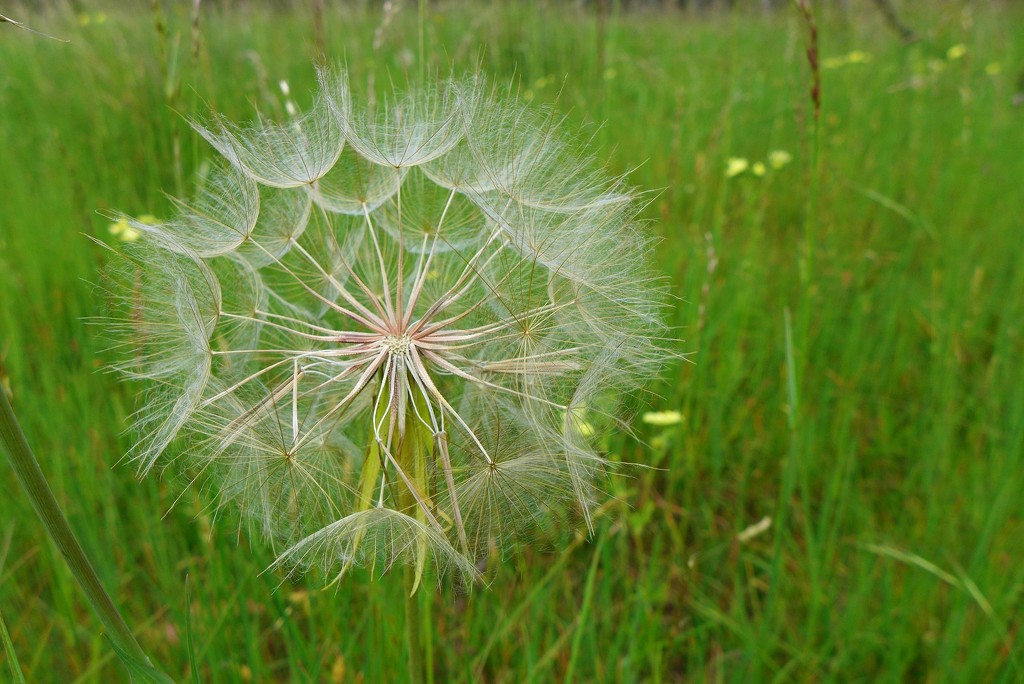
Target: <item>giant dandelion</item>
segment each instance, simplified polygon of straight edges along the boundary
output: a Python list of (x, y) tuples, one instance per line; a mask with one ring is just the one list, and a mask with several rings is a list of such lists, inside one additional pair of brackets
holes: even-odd
[(390, 96), (371, 109), (355, 104), (343, 72), (320, 70), (317, 98), (310, 110), (280, 123), (264, 120), (239, 126), (216, 117), (193, 125), (220, 155), (195, 197), (176, 201), (176, 216), (161, 224), (128, 220), (141, 239), (124, 246), (111, 285), (118, 299), (109, 326), (122, 353), (116, 368), (147, 385), (134, 421), (139, 439), (130, 454), (144, 473), (163, 461), (181, 460), (186, 473), (273, 543), (280, 564), (294, 571), (317, 566), (333, 578), (358, 565), (383, 573), (397, 563), (415, 569), (414, 590), (428, 564), (442, 576), (476, 579), (480, 559), (544, 527), (589, 520), (607, 464), (597, 447), (603, 431), (621, 426), (623, 399), (645, 388), (663, 357), (662, 290), (647, 267), (651, 241), (638, 220), (640, 200), (621, 178), (605, 174), (550, 110), (521, 106), (510, 92), (486, 88), (479, 78), (452, 80)]

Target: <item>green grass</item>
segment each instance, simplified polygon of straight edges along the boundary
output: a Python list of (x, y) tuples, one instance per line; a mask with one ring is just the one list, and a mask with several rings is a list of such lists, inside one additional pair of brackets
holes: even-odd
[[(1007, 682), (1024, 680), (1024, 329), (1024, 268), (1020, 267), (1024, 110), (1011, 104), (1024, 60), (1024, 12), (1018, 7), (934, 2), (904, 17), (924, 39), (905, 47), (867, 4), (850, 15), (819, 15), (823, 58), (864, 50), (872, 60), (823, 71), (823, 109), (816, 125), (810, 103), (805, 28), (795, 11), (709, 15), (613, 12), (600, 45), (597, 17), (582, 11), (431, 3), (422, 23), (414, 6), (402, 9), (372, 46), (380, 14), (328, 7), (323, 28), (329, 56), (346, 60), (359, 82), (421, 68), (480, 67), (499, 83), (518, 77), (526, 98), (555, 105), (592, 133), (594, 152), (641, 187), (659, 189), (647, 211), (661, 237), (659, 264), (680, 299), (673, 320), (694, 362), (669, 369), (653, 408), (682, 410), (685, 423), (665, 430), (637, 423), (646, 445), (621, 437), (607, 446), (620, 459), (659, 466), (610, 481), (615, 499), (602, 510), (595, 539), (540, 546), (500, 562), (491, 585), (463, 596), (447, 589), (432, 599), (435, 681), (860, 681)], [(0, 23), (0, 373), (56, 495), (146, 651), (179, 681), (191, 678), (185, 626), (190, 624), (202, 681), (397, 681), (405, 674), (401, 581), (368, 582), (359, 573), (327, 592), (314, 579), (278, 588), (281, 577), (261, 573), (273, 551), (236, 534), (233, 520), (212, 525), (201, 494), (188, 494), (167, 514), (181, 487), (169, 477), (137, 481), (131, 466), (114, 466), (129, 444), (122, 431), (134, 391), (100, 370), (105, 359), (95, 330), (82, 321), (102, 308), (93, 285), (105, 257), (84, 235), (110, 240), (100, 209), (167, 215), (165, 192), (184, 190), (209, 151), (178, 114), (203, 113), (207, 104), (235, 118), (282, 107), (275, 83), (286, 78), (301, 101), (313, 82), (314, 24), (303, 2), (287, 13), (243, 6), (226, 14), (204, 2), (196, 58), (188, 14), (170, 11), (161, 31), (150, 14), (105, 9), (106, 22), (84, 1), (85, 26), (73, 11), (3, 10), (37, 28), (72, 41), (59, 44)], [(0, 609), (28, 682), (109, 682), (123, 677), (107, 641), (8, 468), (0, 468)], [(724, 178), (728, 157), (763, 160), (774, 149), (789, 150), (795, 159), (782, 170)], [(743, 544), (736, 534), (767, 516), (771, 529)], [(967, 55), (950, 61), (947, 48), (963, 43)]]

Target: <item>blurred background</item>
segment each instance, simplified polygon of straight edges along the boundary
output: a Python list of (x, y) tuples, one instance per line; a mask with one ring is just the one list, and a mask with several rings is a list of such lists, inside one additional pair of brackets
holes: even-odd
[[(424, 73), (482, 71), (495, 83), (514, 83), (523, 100), (555, 106), (586, 136), (595, 156), (651, 194), (646, 216), (661, 239), (657, 265), (678, 298), (672, 322), (689, 361), (671, 366), (635, 419), (639, 440), (622, 434), (603, 446), (611, 459), (651, 465), (610, 479), (593, 537), (573, 534), (491, 562), (490, 585), (466, 593), (444, 588), (434, 599), (432, 670), (438, 682), (1024, 681), (1024, 364), (1024, 225), (1024, 3), (955, 0), (468, 2), (207, 1), (128, 3), (81, 1), (6, 4), (2, 13), (64, 43), (0, 22), (0, 379), (73, 526), (147, 652), (177, 679), (188, 678), (187, 624), (203, 682), (398, 682), (405, 673), (401, 582), (355, 574), (325, 592), (318, 576), (291, 583), (262, 572), (275, 556), (261, 541), (238, 533), (236, 520), (211, 520), (202, 489), (185, 492), (171, 473), (139, 482), (131, 465), (117, 464), (130, 443), (123, 433), (135, 390), (102, 371), (107, 356), (86, 319), (104, 311), (95, 283), (107, 256), (89, 237), (117, 246), (132, 234), (101, 216), (104, 209), (166, 218), (171, 195), (186, 195), (212, 152), (183, 118), (215, 109), (236, 120), (310, 105), (317, 56), (345, 63), (365, 94)], [(0, 611), (28, 682), (111, 682), (124, 677), (97, 623), (8, 468), (2, 467), (0, 502)]]

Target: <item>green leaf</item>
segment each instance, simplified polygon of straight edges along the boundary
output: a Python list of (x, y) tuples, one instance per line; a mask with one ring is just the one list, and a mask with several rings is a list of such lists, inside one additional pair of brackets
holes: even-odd
[(123, 649), (115, 642), (108, 637), (108, 640), (124, 666), (128, 670), (132, 684), (174, 684), (174, 680), (164, 673), (158, 670), (149, 664), (138, 660), (133, 657)]

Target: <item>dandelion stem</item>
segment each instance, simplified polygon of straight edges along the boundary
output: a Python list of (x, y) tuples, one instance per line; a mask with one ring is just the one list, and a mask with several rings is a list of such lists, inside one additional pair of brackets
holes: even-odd
[(406, 626), (406, 637), (408, 656), (409, 680), (410, 684), (421, 684), (424, 680), (424, 668), (420, 629), (421, 616), (419, 603), (420, 597), (413, 593), (416, 582), (416, 568), (410, 564), (405, 564), (403, 572), (403, 591), (405, 604)]
[[(420, 602), (426, 599), (417, 593), (425, 567), (427, 548), (425, 544), (417, 543), (415, 562), (405, 564), (403, 571), (403, 596), (405, 603), (409, 680), (410, 684), (421, 684), (428, 677), (424, 662), (425, 646), (421, 629), (423, 617)], [(413, 510), (418, 504), (424, 518), (440, 530), (439, 525), (427, 506), (420, 488), (428, 489), (429, 484), (424, 478), (424, 468), (416, 466), (426, 455), (419, 451), (425, 448), (424, 442), (416, 437), (420, 429), (407, 429), (398, 436), (396, 453), (385, 452), (406, 487), (398, 487), (398, 503), (403, 510)], [(400, 396), (397, 401), (406, 402), (405, 396)], [(394, 414), (396, 409), (393, 405), (388, 412)], [(406, 468), (412, 475), (412, 479), (405, 472)], [(425, 495), (429, 500), (430, 494), (429, 489)], [(414, 409), (416, 402), (410, 401)]]
[[(74, 534), (61, 510), (27, 441), (5, 393), (0, 389), (0, 441), (4, 444), (14, 471), (51, 539), (59, 550), (106, 630), (117, 652), (152, 670), (152, 663), (144, 652), (103, 586), (94, 568)], [(155, 671), (154, 681), (173, 681), (165, 675)]]

